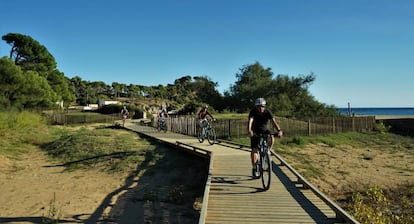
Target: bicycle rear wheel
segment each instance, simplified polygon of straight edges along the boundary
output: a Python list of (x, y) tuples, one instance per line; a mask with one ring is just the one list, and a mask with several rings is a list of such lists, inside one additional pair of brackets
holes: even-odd
[(210, 145), (213, 145), (215, 143), (216, 139), (216, 135), (215, 130), (214, 128), (210, 128), (208, 131), (207, 135), (207, 139)]
[(271, 177), (271, 173), (272, 167), (271, 169), (270, 155), (266, 152), (261, 152), (260, 154), (261, 168), (260, 166), (261, 171), (261, 175), (262, 183), (264, 190), (268, 190), (270, 186)]

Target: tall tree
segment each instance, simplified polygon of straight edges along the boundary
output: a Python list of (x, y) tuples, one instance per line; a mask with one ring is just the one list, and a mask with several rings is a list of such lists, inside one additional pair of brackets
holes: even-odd
[(15, 64), (20, 66), (24, 70), (33, 70), (37, 72), (42, 75), (47, 75), (47, 71), (56, 70), (56, 63), (54, 58), (49, 52), (46, 47), (40, 44), (40, 43), (29, 36), (17, 33), (8, 33), (1, 38), (8, 44), (12, 46), (10, 53), (10, 58), (14, 60)]
[(216, 88), (219, 84), (217, 82), (213, 82), (209, 77), (205, 76), (196, 76), (194, 77), (194, 81), (192, 84), (193, 91), (194, 91), (197, 97), (197, 101), (209, 104), (210, 105), (219, 110), (223, 109), (222, 98), (220, 94), (217, 90)]
[(121, 96), (122, 88), (120, 83), (116, 82), (112, 82), (112, 84), (111, 85), (114, 92), (115, 98), (119, 97)]
[(231, 92), (226, 93), (226, 98), (227, 102), (231, 102), (231, 109), (234, 108), (238, 111), (244, 112), (253, 106), (254, 100), (259, 97), (265, 97), (269, 109), (279, 116), (332, 116), (336, 114), (334, 107), (317, 102), (310, 93), (308, 89), (315, 79), (315, 75), (312, 73), (306, 76), (301, 75), (297, 77), (290, 77), (286, 75), (279, 75), (273, 79), (273, 73), (270, 68), (265, 68), (257, 62), (255, 64), (244, 66), (236, 76), (237, 80), (231, 88)]
[(16, 65), (20, 67), (24, 71), (32, 71), (45, 78), (50, 87), (55, 92), (51, 95), (55, 98), (51, 100), (55, 102), (59, 101), (63, 101), (67, 104), (75, 99), (75, 98), (69, 89), (68, 83), (63, 73), (58, 70), (56, 62), (54, 58), (47, 49), (47, 48), (29, 36), (17, 33), (8, 33), (1, 38), (8, 44), (11, 45), (10, 55), (10, 59), (12, 59)]
[(236, 75), (237, 80), (234, 85), (231, 86), (231, 93), (232, 97), (235, 101), (233, 106), (241, 112), (246, 112), (253, 104), (255, 99), (259, 97), (265, 97), (270, 95), (270, 93), (273, 81), (272, 79), (273, 73), (270, 68), (265, 68), (258, 62), (250, 65), (246, 65), (242, 67)]

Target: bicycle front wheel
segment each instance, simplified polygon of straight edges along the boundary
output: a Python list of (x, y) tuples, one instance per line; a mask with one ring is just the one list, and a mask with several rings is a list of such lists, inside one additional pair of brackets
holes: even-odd
[(215, 130), (214, 128), (210, 128), (208, 131), (207, 136), (208, 141), (210, 145), (213, 145), (215, 143), (216, 139), (216, 135)]
[(268, 190), (270, 186), (271, 176), (271, 170), (272, 172), (270, 157), (269, 153), (265, 152), (261, 152), (260, 155), (261, 165), (260, 170), (261, 168), (261, 175), (262, 183), (264, 190)]

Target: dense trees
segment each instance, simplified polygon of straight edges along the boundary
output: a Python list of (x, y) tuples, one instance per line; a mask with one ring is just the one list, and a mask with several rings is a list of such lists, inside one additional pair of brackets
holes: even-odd
[(5, 57), (0, 59), (0, 87), (1, 91), (0, 100), (0, 107), (7, 109), (12, 108), (22, 109), (27, 108), (45, 108), (52, 107), (55, 99), (57, 98), (45, 78), (40, 76), (35, 71), (22, 71), (19, 66), (15, 65), (13, 61)]
[(254, 100), (258, 97), (263, 97), (267, 100), (269, 109), (279, 116), (330, 116), (335, 115), (335, 108), (318, 102), (309, 92), (307, 87), (315, 81), (315, 75), (311, 74), (304, 76), (292, 77), (285, 75), (274, 75), (271, 68), (265, 68), (258, 62), (243, 66), (236, 75), (236, 82), (222, 95), (216, 89), (218, 84), (206, 76), (195, 76), (185, 75), (166, 86), (161, 85), (155, 86), (144, 86), (136, 84), (128, 84), (114, 82), (109, 85), (101, 81), (86, 81), (77, 75), (70, 79), (57, 69), (55, 60), (45, 47), (30, 37), (22, 34), (10, 33), (1, 38), (11, 45), (10, 58), (4, 57), (0, 59), (0, 87), (2, 91), (0, 97), (0, 106), (7, 109), (13, 107), (20, 109), (29, 108), (49, 108), (59, 101), (64, 101), (66, 105), (75, 102), (80, 105), (85, 105), (91, 103), (97, 103), (99, 99), (105, 99), (126, 98), (132, 101), (145, 98), (151, 98), (174, 103), (178, 109), (182, 109), (183, 114), (196, 112), (201, 104), (209, 104), (213, 110), (226, 111), (246, 112), (253, 106)]
[(252, 106), (255, 99), (259, 97), (263, 97), (267, 100), (268, 108), (276, 114), (280, 116), (331, 116), (336, 114), (335, 108), (318, 102), (314, 98), (308, 91), (308, 86), (312, 84), (315, 79), (314, 73), (306, 76), (290, 77), (286, 75), (277, 75), (274, 79), (274, 75), (270, 68), (264, 68), (258, 61), (256, 63), (242, 67), (236, 76), (237, 80), (227, 95), (232, 103), (231, 107), (241, 112), (245, 112)]
[[(3, 93), (2, 100), (3, 108), (13, 107), (18, 109), (31, 108), (39, 108), (37, 107), (47, 108), (52, 107), (57, 102), (63, 101), (68, 103), (74, 100), (74, 95), (70, 92), (67, 80), (63, 73), (57, 69), (55, 60), (45, 47), (29, 36), (16, 33), (10, 33), (3, 36), (2, 39), (11, 45), (10, 55), (8, 59), (4, 57), (1, 60), (0, 85), (6, 89), (8, 89), (7, 93)], [(7, 82), (8, 79), (12, 79), (16, 82)]]

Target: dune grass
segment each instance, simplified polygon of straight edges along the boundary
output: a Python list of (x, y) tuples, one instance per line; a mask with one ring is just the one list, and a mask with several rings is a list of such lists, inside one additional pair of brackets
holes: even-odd
[(20, 112), (0, 112), (0, 154), (8, 157), (12, 159), (19, 159), (20, 155), (35, 150), (44, 150), (52, 161), (57, 164), (64, 166), (68, 169), (99, 167), (107, 171), (122, 171), (127, 169), (135, 163), (144, 160), (147, 153), (156, 147), (146, 140), (139, 138), (137, 134), (132, 133), (125, 130), (115, 130), (104, 126), (96, 128), (85, 128), (88, 126), (48, 126), (45, 119), (39, 114), (25, 111)]
[(36, 148), (36, 146), (48, 141), (50, 136), (49, 128), (47, 127), (46, 122), (43, 117), (35, 113), (25, 111), (21, 112), (0, 112), (0, 154), (10, 157), (17, 158), (19, 154), (27, 152)]
[(81, 127), (77, 130), (67, 130), (58, 138), (53, 141), (41, 145), (41, 147), (49, 156), (69, 169), (88, 168), (95, 167), (102, 168), (103, 170), (112, 172), (123, 171), (132, 168), (133, 164), (142, 162), (155, 146), (146, 140), (138, 138), (137, 134), (132, 133), (125, 130), (116, 130), (104, 127), (93, 129), (89, 129)]

